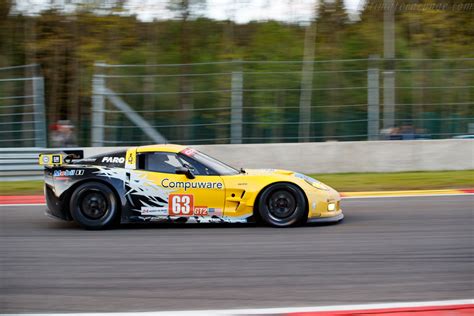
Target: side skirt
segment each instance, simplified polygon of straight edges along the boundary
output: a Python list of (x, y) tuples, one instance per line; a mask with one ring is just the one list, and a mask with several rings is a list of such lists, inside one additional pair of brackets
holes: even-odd
[(251, 218), (247, 217), (238, 218), (222, 216), (223, 217), (213, 216), (191, 216), (187, 217), (171, 216), (146, 216), (140, 215), (138, 216), (130, 216), (127, 221), (122, 221), (122, 223), (135, 223), (140, 222), (167, 223), (188, 224), (211, 223), (252, 223)]

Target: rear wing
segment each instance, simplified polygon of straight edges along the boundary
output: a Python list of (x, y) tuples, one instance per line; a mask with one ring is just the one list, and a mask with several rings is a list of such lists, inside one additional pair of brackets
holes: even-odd
[(74, 160), (79, 159), (84, 159), (84, 150), (64, 150), (58, 153), (43, 153), (39, 155), (39, 165), (50, 166), (57, 166), (61, 165), (65, 163), (70, 163)]

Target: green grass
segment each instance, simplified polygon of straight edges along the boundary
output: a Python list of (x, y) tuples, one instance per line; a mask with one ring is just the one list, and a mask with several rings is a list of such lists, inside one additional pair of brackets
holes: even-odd
[(437, 189), (474, 188), (474, 170), (467, 170), (465, 171), (451, 171), (429, 172), (408, 172), (386, 173), (355, 173), (333, 174), (319, 174), (311, 175), (315, 178), (342, 192), (359, 191), (397, 190)]
[(0, 182), (0, 195), (36, 195), (43, 194), (43, 181), (20, 181)]
[[(333, 174), (313, 174), (311, 176), (329, 185), (337, 190), (342, 192), (357, 191), (397, 190), (436, 189), (465, 188), (474, 188), (474, 170), (468, 170), (466, 171), (417, 172), (383, 173), (355, 173)], [(43, 181), (16, 181), (14, 182), (0, 182), (0, 195), (30, 195), (43, 194)]]

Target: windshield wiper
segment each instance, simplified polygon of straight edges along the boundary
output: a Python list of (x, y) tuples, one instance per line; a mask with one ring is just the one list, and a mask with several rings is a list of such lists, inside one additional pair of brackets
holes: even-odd
[(241, 167), (240, 169), (240, 173), (244, 173), (245, 175), (246, 171)]

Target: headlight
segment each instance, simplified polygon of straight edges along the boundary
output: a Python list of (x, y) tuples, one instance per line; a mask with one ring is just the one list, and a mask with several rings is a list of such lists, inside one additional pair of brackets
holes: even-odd
[(328, 191), (329, 189), (330, 188), (323, 183), (317, 180), (307, 176), (303, 174), (295, 173), (295, 176), (304, 180), (309, 184), (314, 187), (320, 190), (323, 190)]
[(328, 202), (327, 210), (330, 211), (335, 211), (336, 209), (336, 204), (334, 202), (330, 202), (329, 204)]

